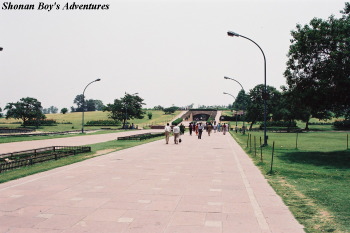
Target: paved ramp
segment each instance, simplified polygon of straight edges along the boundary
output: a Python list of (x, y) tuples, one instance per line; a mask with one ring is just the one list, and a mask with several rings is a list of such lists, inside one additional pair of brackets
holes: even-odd
[(6, 183), (0, 185), (0, 232), (43, 232), (72, 233), (86, 232), (97, 233), (137, 233), (236, 233), (258, 232), (295, 233), (304, 232), (302, 227), (294, 218), (248, 157), (230, 136), (215, 132), (209, 137), (204, 132), (203, 139), (199, 140), (194, 136), (185, 135), (181, 144), (165, 144), (165, 140), (158, 141), (98, 157), (74, 164)]

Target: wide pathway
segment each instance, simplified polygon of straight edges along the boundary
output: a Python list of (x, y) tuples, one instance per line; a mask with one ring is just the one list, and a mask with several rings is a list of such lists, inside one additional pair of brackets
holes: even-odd
[(157, 141), (90, 159), (85, 161), (5, 183), (0, 185), (0, 232), (5, 233), (42, 233), (52, 232), (59, 233), (77, 233), (81, 232), (104, 233), (231, 233), (287, 232), (294, 233), (304, 232), (302, 227), (295, 219), (249, 158), (229, 134), (213, 133), (210, 137), (205, 134), (201, 140), (186, 133), (181, 144), (165, 144), (164, 140)]

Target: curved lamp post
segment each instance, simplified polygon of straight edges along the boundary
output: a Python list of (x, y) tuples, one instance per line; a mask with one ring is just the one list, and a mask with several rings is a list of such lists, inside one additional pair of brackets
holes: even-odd
[(83, 99), (82, 114), (82, 133), (84, 133), (84, 119), (85, 103), (85, 96), (84, 94), (86, 89), (89, 85), (93, 83), (101, 80), (102, 79), (97, 79), (93, 81), (88, 84), (87, 85), (84, 89), (83, 94)]
[[(241, 87), (245, 94), (245, 91), (241, 83), (235, 79), (225, 76), (224, 79), (229, 79), (234, 81), (238, 83)], [(243, 119), (243, 128), (242, 131), (244, 135), (245, 133), (245, 122), (244, 118)], [(244, 117), (244, 109), (243, 110), (243, 117)]]
[[(225, 92), (222, 93), (225, 94), (232, 96), (236, 101), (236, 97), (229, 93)], [(236, 127), (237, 125), (237, 110), (236, 112)]]
[(267, 146), (269, 144), (267, 144), (266, 125), (266, 117), (267, 113), (266, 100), (268, 99), (266, 81), (266, 58), (264, 53), (260, 46), (254, 41), (251, 39), (247, 37), (241, 35), (237, 33), (230, 31), (228, 31), (227, 34), (228, 36), (235, 37), (241, 37), (246, 39), (252, 42), (259, 48), (262, 53), (264, 60), (264, 90), (262, 94), (262, 97), (264, 101), (264, 142), (263, 146)]

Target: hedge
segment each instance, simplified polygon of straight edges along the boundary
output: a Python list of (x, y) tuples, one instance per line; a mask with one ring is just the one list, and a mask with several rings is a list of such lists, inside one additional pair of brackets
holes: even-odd
[(333, 124), (334, 128), (339, 129), (350, 129), (350, 120), (344, 120), (342, 121), (335, 121)]
[(117, 122), (113, 120), (96, 120), (94, 121), (89, 121), (84, 125), (87, 126), (116, 126), (120, 125), (120, 122)]
[(172, 125), (176, 125), (182, 122), (184, 120), (182, 118), (178, 118), (172, 122)]

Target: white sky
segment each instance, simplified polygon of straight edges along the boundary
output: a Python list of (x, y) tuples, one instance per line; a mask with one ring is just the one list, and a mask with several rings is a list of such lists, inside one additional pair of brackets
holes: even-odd
[[(5, 48), (0, 54), (0, 79), (1, 83), (0, 106), (3, 110), (7, 103), (16, 102), (23, 97), (33, 97), (41, 101), (44, 109), (52, 105), (60, 108), (73, 106), (75, 96), (82, 93), (86, 85), (97, 78), (101, 78), (100, 82), (93, 83), (85, 91), (86, 98), (102, 100), (104, 104), (112, 103), (114, 99), (124, 96), (125, 91), (131, 94), (138, 92), (149, 108), (159, 104), (167, 108), (172, 105), (183, 106), (193, 103), (197, 105), (227, 105), (233, 101), (232, 96), (222, 94), (226, 92), (236, 96), (241, 88), (238, 84), (222, 77), (227, 76), (237, 79), (247, 91), (264, 82), (263, 56), (257, 46), (244, 38), (228, 37), (226, 33), (231, 30), (250, 38), (259, 44), (265, 53), (267, 61), (267, 84), (278, 88), (286, 83), (283, 74), (290, 42), (290, 31), (295, 29), (297, 23), (304, 25), (315, 17), (326, 19), (333, 14), (338, 18), (345, 5), (345, 1), (333, 0), (289, 0), (231, 1), (215, 0), (208, 1), (154, 0), (135, 1), (125, 0), (84, 0), (75, 3), (101, 3), (111, 5), (109, 10), (99, 11), (77, 10), (73, 11), (53, 10), (49, 12), (36, 10), (30, 11), (2, 10), (3, 0), (0, 9), (0, 47)], [(37, 6), (40, 1), (22, 0), (22, 3), (31, 3)], [(68, 0), (56, 2), (62, 4), (75, 2)], [(21, 3), (21, 1), (12, 1), (12, 5)], [(50, 4), (56, 1), (43, 1)]]

